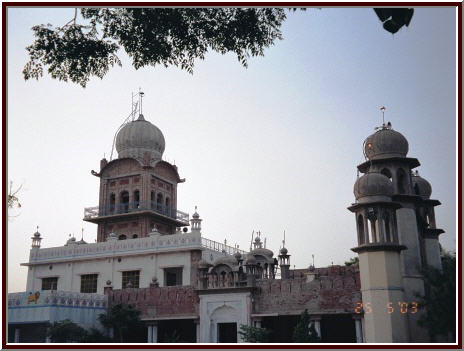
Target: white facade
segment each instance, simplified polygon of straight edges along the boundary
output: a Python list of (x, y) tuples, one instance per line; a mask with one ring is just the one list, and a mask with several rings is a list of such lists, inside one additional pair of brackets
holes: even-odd
[(153, 277), (156, 277), (160, 286), (165, 286), (164, 275), (164, 268), (182, 268), (182, 285), (191, 285), (196, 283), (191, 281), (191, 250), (202, 250), (202, 258), (209, 262), (225, 254), (203, 246), (201, 232), (192, 232), (166, 236), (159, 235), (136, 239), (118, 240), (87, 244), (69, 244), (65, 246), (39, 249), (35, 248), (31, 249), (29, 262), (21, 265), (29, 267), (26, 291), (30, 292), (41, 291), (42, 278), (58, 277), (56, 289), (61, 291), (80, 292), (81, 276), (89, 274), (98, 274), (96, 294), (104, 294), (104, 286), (111, 286), (115, 289), (122, 289), (122, 272), (140, 270), (139, 288), (149, 287)]

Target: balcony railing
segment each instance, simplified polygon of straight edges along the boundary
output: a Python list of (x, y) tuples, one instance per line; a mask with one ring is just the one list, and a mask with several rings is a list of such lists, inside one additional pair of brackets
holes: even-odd
[(247, 253), (246, 251), (232, 247), (222, 243), (218, 242), (202, 237), (201, 239), (202, 239), (201, 245), (206, 248), (216, 251), (221, 252), (223, 252), (229, 255), (232, 255), (237, 252), (237, 251), (241, 253), (242, 255)]
[(113, 204), (105, 206), (100, 206), (85, 208), (84, 211), (84, 219), (91, 219), (99, 217), (119, 214), (130, 213), (149, 210), (185, 223), (189, 224), (189, 214), (169, 207), (154, 201), (139, 201), (137, 202)]

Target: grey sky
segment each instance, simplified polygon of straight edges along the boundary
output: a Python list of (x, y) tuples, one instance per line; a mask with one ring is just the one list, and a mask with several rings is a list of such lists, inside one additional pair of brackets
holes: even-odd
[(252, 230), (260, 230), (267, 239), (268, 248), (278, 251), (285, 229), (292, 266), (307, 267), (314, 253), (317, 266), (341, 264), (352, 256), (356, 237), (354, 216), (346, 208), (355, 200), (352, 191), (356, 176), (356, 165), (363, 161), (362, 142), (381, 122), (380, 106), (387, 106), (386, 117), (409, 141), (409, 156), (419, 158), (419, 173), (433, 185), (432, 197), (443, 202), (436, 210), (437, 225), (446, 231), (440, 239), (445, 248), (454, 250), (456, 230), (456, 21), (454, 8), (417, 8), (410, 26), (393, 36), (382, 29), (372, 9), (316, 9), (290, 14), (282, 29), (284, 39), (265, 51), (264, 57), (250, 59), (248, 69), (244, 69), (233, 55), (208, 54), (204, 61), (197, 61), (193, 76), (177, 68), (151, 67), (136, 71), (122, 52), (123, 68), (112, 69), (103, 80), (92, 79), (87, 88), (50, 79), (24, 82), (21, 72), (27, 60), (25, 47), (32, 42), (31, 26), (42, 23), (65, 24), (73, 15), (73, 9), (8, 9), (8, 178), (24, 186), (19, 195), (23, 206), (8, 224), (8, 291), (24, 291), (27, 271), (18, 264), (28, 260), (31, 235), (39, 224), (44, 247), (64, 245), (70, 232), (79, 237), (83, 226), (85, 240), (92, 243), (96, 238), (96, 225), (82, 222), (84, 207), (98, 205), (98, 179), (89, 174), (91, 169), (97, 170), (104, 154), (109, 158), (114, 133), (130, 111), (130, 93), (141, 87), (145, 93), (144, 116), (162, 130), (166, 140), (165, 159), (175, 162), (186, 182), (178, 187), (178, 209), (192, 213), (196, 204), (203, 219), (203, 235), (209, 238), (248, 249)]

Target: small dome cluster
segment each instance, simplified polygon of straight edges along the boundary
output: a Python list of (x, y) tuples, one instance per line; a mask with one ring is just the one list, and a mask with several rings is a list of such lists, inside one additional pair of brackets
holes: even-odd
[(141, 113), (137, 120), (125, 124), (118, 133), (116, 139), (116, 148), (119, 158), (134, 158), (140, 160), (145, 159), (147, 153), (148, 154), (151, 162), (161, 160), (165, 147), (165, 139), (160, 129), (148, 121), (145, 120)]
[(378, 159), (396, 157), (404, 157), (407, 155), (409, 146), (406, 138), (400, 133), (387, 127), (383, 127), (365, 139), (364, 150), (366, 157), (371, 160)]

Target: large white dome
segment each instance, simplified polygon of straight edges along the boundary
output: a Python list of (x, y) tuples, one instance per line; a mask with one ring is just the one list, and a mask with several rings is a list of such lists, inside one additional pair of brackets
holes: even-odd
[(127, 123), (118, 133), (116, 139), (116, 148), (119, 158), (133, 158), (141, 161), (145, 160), (151, 163), (161, 160), (165, 147), (165, 140), (163, 135), (159, 128), (144, 119), (142, 113), (137, 120)]

